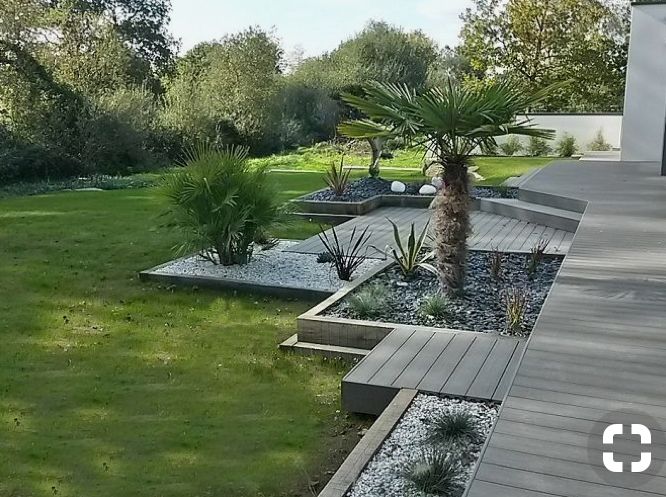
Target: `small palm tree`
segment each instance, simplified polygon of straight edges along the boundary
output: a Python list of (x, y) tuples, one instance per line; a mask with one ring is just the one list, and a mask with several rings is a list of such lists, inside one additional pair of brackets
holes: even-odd
[(421, 94), (405, 86), (375, 82), (364, 87), (364, 94), (360, 96), (345, 94), (342, 99), (349, 105), (365, 114), (367, 118), (342, 123), (339, 127), (340, 133), (355, 138), (393, 137), (399, 136), (414, 144), (424, 145), (441, 167), (441, 173), (445, 186), (435, 200), (435, 224), (437, 267), (442, 286), (450, 295), (463, 290), (466, 269), (467, 237), (470, 231), (470, 186), (468, 172), (472, 153), (478, 149), (489, 149), (497, 145), (495, 139), (499, 135), (518, 134), (550, 139), (554, 136), (554, 131), (535, 128), (527, 119), (517, 120), (515, 116), (533, 106), (549, 94), (556, 86), (552, 86), (530, 96), (521, 89), (508, 82), (497, 82), (482, 88), (466, 89), (450, 81), (445, 87), (431, 89)]

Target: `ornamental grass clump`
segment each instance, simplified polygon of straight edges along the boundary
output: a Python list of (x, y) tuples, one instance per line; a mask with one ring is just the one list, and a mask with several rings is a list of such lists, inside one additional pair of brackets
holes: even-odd
[(436, 448), (424, 450), (417, 459), (408, 464), (404, 471), (404, 477), (409, 481), (420, 491), (427, 495), (434, 495), (444, 497), (452, 497), (460, 495), (462, 490), (459, 481), (461, 471), (459, 464), (452, 455), (443, 450)]
[(444, 445), (475, 441), (479, 434), (479, 430), (477, 422), (473, 416), (469, 413), (461, 411), (457, 411), (444, 414), (433, 422), (429, 439), (430, 442)]
[(389, 293), (386, 287), (378, 283), (374, 283), (361, 290), (351, 297), (348, 302), (350, 308), (355, 315), (360, 318), (375, 318), (379, 317), (387, 311), (389, 306)]
[(224, 265), (245, 264), (250, 261), (256, 240), (269, 239), (267, 233), (285, 220), (287, 211), (283, 203), (279, 201), (277, 193), (265, 167), (251, 167), (248, 162), (248, 149), (244, 147), (231, 147), (221, 150), (208, 146), (201, 146), (189, 152), (181, 168), (163, 178), (162, 192), (168, 203), (167, 224), (180, 230), (184, 236), (183, 241), (175, 247), (180, 254), (195, 252), (213, 263)]
[(532, 279), (534, 278), (545, 256), (546, 251), (548, 246), (548, 240), (541, 239), (531, 248), (530, 253), (527, 257), (526, 266), (527, 273), (529, 278)]
[(449, 313), (450, 301), (446, 296), (440, 293), (436, 293), (425, 298), (422, 302), (419, 309), (421, 314), (426, 317), (439, 318), (445, 317)]
[(503, 278), (504, 268), (504, 258), (502, 252), (496, 249), (492, 249), (489, 255), (488, 263), (490, 275), (493, 280), (500, 280)]
[(513, 287), (506, 290), (504, 296), (506, 315), (506, 333), (512, 335), (520, 335), (523, 331), (523, 327), (529, 299), (528, 291), (524, 288), (518, 287)]

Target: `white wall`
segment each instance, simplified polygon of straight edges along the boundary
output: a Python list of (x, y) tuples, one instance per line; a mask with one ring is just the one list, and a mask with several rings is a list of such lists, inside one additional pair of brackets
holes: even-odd
[[(574, 136), (580, 152), (586, 151), (590, 142), (595, 138), (598, 131), (602, 130), (605, 140), (614, 148), (620, 147), (620, 142), (622, 123), (622, 115), (618, 114), (531, 114), (527, 117), (538, 127), (555, 130), (557, 136), (550, 144), (552, 148), (565, 133)], [(529, 138), (525, 137), (519, 137), (525, 144)], [(505, 138), (498, 138), (498, 143), (504, 142)]]
[(627, 161), (661, 161), (666, 114), (666, 4), (634, 4), (633, 10), (624, 111), (623, 130), (621, 144), (621, 159)]

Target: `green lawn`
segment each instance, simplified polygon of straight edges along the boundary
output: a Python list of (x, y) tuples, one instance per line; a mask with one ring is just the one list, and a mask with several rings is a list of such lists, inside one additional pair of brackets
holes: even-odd
[[(0, 495), (5, 496), (256, 496), (308, 495), (304, 481), (321, 479), (321, 464), (342, 441), (336, 433), (356, 434), (358, 422), (339, 415), (339, 379), (348, 366), (279, 353), (275, 346), (295, 331), (295, 318), (312, 304), (213, 292), (166, 288), (138, 282), (137, 271), (168, 260), (178, 235), (159, 227), (161, 205), (154, 189), (74, 192), (0, 200), (0, 336), (1, 434)], [(289, 197), (320, 187), (320, 174), (275, 175)], [(308, 236), (318, 227), (301, 222), (279, 235)]]
[[(297, 151), (263, 158), (252, 159), (253, 163), (266, 166), (273, 169), (324, 171), (334, 163), (339, 163), (341, 155), (330, 147), (320, 146), (318, 147), (302, 148)], [(486, 179), (478, 183), (488, 185), (499, 185), (508, 177), (521, 175), (537, 167), (541, 167), (556, 159), (551, 157), (502, 157), (480, 156), (473, 159), (473, 164), (479, 167), (479, 173)], [(423, 160), (423, 151), (412, 149), (394, 151), (394, 159), (386, 159), (381, 162), (382, 167), (399, 168), (420, 168)], [(356, 151), (345, 156), (345, 164), (353, 166), (366, 166), (370, 161), (370, 154)], [(383, 176), (395, 176), (395, 171), (386, 171)]]

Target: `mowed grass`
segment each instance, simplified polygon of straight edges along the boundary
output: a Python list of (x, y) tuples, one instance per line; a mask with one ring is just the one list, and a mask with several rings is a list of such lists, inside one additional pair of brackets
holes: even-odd
[[(306, 171), (325, 171), (333, 164), (339, 164), (341, 156), (339, 152), (330, 147), (324, 146), (301, 148), (296, 151), (252, 160), (253, 163), (275, 169)], [(523, 157), (477, 156), (472, 159), (472, 164), (479, 167), (478, 173), (482, 175), (485, 179), (477, 184), (486, 185), (498, 185), (511, 176), (519, 176), (528, 172), (535, 168), (541, 167), (558, 158), (550, 157)], [(381, 167), (391, 168), (384, 171), (383, 176), (394, 176), (401, 171), (390, 170), (394, 168), (421, 168), (423, 161), (423, 152), (417, 149), (393, 150), (394, 158), (381, 160)], [(370, 162), (370, 154), (357, 149), (345, 155), (345, 164), (351, 166), (367, 166)]]
[[(0, 200), (0, 384), (3, 392), (0, 398), (0, 496), (265, 496), (298, 495), (337, 442), (332, 435), (344, 430), (349, 421), (339, 414), (339, 382), (347, 366), (279, 353), (277, 344), (295, 332), (295, 317), (313, 304), (191, 289), (176, 289), (138, 282), (137, 272), (170, 259), (178, 235), (161, 227), (161, 204), (155, 189), (74, 192)], [(320, 174), (275, 175), (287, 198), (320, 187)], [(319, 227), (299, 222), (280, 235), (308, 237)]]

